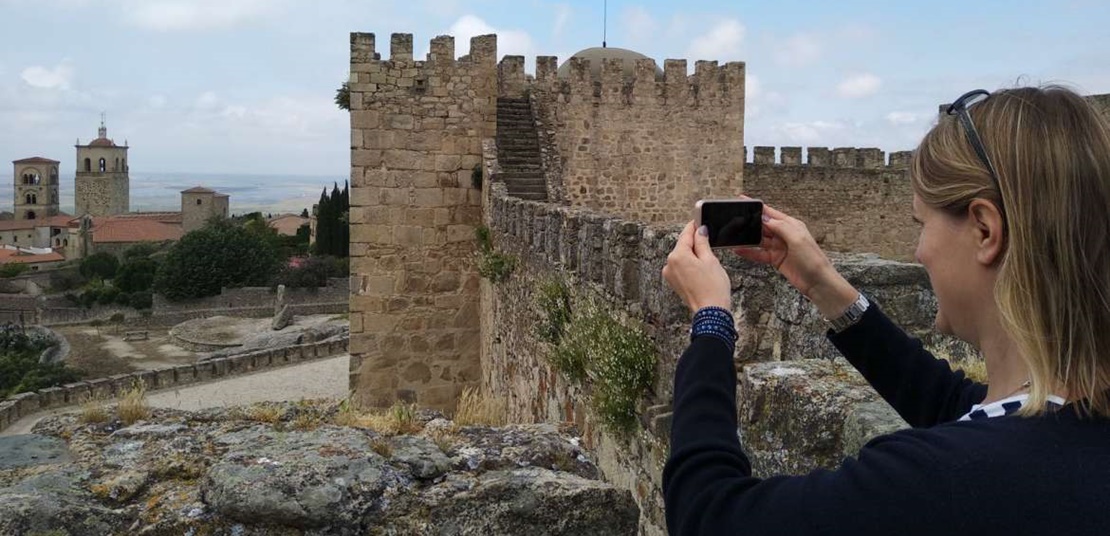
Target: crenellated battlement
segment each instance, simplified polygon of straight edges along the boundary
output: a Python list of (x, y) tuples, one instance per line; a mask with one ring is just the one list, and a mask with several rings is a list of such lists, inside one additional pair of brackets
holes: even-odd
[(721, 65), (714, 61), (696, 61), (693, 75), (687, 75), (687, 60), (666, 59), (661, 75), (654, 59), (636, 59), (630, 74), (625, 71), (625, 59), (603, 59), (599, 76), (593, 76), (591, 59), (569, 58), (569, 76), (561, 79), (558, 75), (558, 58), (554, 56), (537, 56), (535, 77), (525, 75), (523, 56), (505, 56), (499, 64), (499, 88), (502, 96), (519, 96), (529, 88), (557, 94), (569, 102), (591, 101), (600, 103), (690, 105), (694, 106), (706, 104), (742, 105), (745, 92), (745, 62), (731, 62)]
[[(840, 147), (831, 149), (827, 147), (809, 147), (806, 151), (807, 158), (803, 164), (803, 148), (798, 146), (785, 146), (780, 148), (778, 157), (776, 157), (776, 147), (768, 146), (757, 146), (753, 148), (750, 165), (797, 166), (870, 169), (889, 168), (904, 168), (909, 166), (912, 151), (897, 151), (889, 154), (889, 162), (885, 152), (877, 148)], [(745, 146), (745, 161), (747, 161), (748, 150)]]
[(469, 54), (455, 58), (455, 41), (453, 36), (437, 36), (430, 41), (429, 51), (424, 60), (415, 60), (413, 53), (413, 34), (395, 33), (391, 35), (389, 58), (383, 60), (376, 48), (376, 36), (372, 33), (351, 33), (351, 71), (349, 85), (352, 95), (371, 95), (384, 91), (394, 92), (401, 90), (409, 92), (414, 96), (447, 97), (460, 79), (471, 78), (465, 82), (469, 85), (479, 79), (492, 78), (496, 63), (497, 35), (476, 36), (471, 39)]

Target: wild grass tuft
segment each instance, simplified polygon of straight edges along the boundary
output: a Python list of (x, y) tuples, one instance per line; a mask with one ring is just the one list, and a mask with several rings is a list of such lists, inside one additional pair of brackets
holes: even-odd
[(478, 387), (465, 388), (459, 399), (453, 422), (458, 426), (470, 426), (474, 425), (489, 426), (503, 426), (508, 422), (507, 413), (507, 404), (504, 399), (491, 397), (483, 393)]

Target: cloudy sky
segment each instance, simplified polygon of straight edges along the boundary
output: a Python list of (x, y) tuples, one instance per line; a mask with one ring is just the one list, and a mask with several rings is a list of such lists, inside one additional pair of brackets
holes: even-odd
[[(456, 54), (466, 54), (470, 35), (498, 32), (500, 54), (524, 54), (531, 72), (536, 54), (566, 56), (602, 41), (602, 2), (555, 0), (0, 0), (0, 19), (6, 32), (0, 58), (0, 161), (39, 155), (63, 161), (63, 176), (73, 173), (74, 141), (94, 138), (101, 110), (107, 113), (110, 136), (130, 143), (132, 172), (300, 174), (343, 178), (348, 170), (348, 122), (331, 100), (347, 73), (349, 31), (375, 32), (387, 54), (389, 32), (413, 32), (417, 55), (426, 53), (428, 40), (438, 34), (456, 35)], [(938, 104), (975, 87), (995, 88), (1021, 83), (1064, 82), (1086, 93), (1110, 93), (1110, 0), (1002, 0), (906, 2), (847, 0), (832, 2), (800, 1), (609, 1), (608, 44), (635, 49), (657, 59), (682, 58), (748, 62), (747, 145), (877, 146), (887, 150), (911, 149), (929, 124)]]

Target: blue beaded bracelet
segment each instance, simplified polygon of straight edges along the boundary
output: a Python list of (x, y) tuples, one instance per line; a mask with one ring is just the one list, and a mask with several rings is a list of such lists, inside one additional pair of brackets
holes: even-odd
[(732, 313), (721, 307), (710, 306), (699, 309), (694, 316), (691, 329), (691, 340), (699, 336), (708, 336), (716, 338), (725, 343), (731, 352), (735, 350), (735, 344), (738, 338)]

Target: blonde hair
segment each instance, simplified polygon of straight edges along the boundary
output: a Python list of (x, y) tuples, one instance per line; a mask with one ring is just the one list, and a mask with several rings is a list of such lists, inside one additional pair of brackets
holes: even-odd
[(1055, 384), (1062, 384), (1071, 398), (1080, 400), (1080, 414), (1110, 416), (1110, 401), (1106, 392), (1110, 387), (1110, 126), (1083, 98), (1071, 90), (1056, 85), (1039, 88), (1019, 88), (995, 92), (986, 100), (968, 108), (998, 177), (999, 191), (955, 116), (943, 116), (916, 149), (911, 165), (912, 188), (925, 204), (963, 218), (971, 201), (977, 197), (999, 204), (1004, 216), (1004, 250), (993, 295), (1007, 331), (1016, 343), (1031, 374), (1030, 398), (1018, 414), (1028, 416), (1041, 414)]

